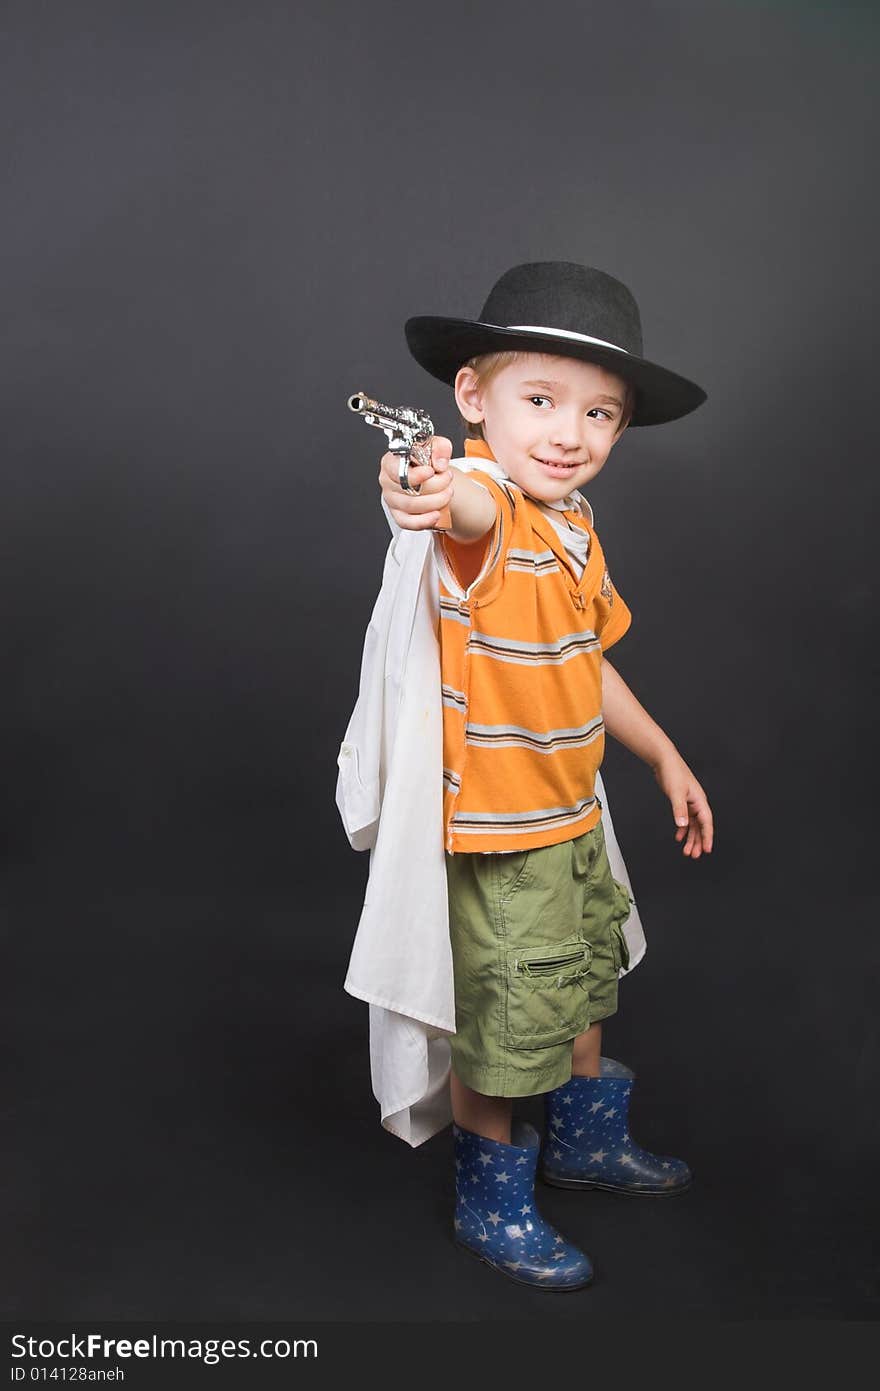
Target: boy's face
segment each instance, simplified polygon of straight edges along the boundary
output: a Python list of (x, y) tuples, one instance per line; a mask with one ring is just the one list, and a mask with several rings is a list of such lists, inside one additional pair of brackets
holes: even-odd
[(556, 501), (589, 482), (601, 469), (621, 432), (626, 387), (623, 379), (596, 364), (534, 352), (503, 368), (484, 386), (477, 386), (473, 369), (465, 367), (458, 373), (455, 385), (456, 399), (461, 413), (472, 422), (482, 421), (483, 433), (496, 460), (524, 491), (541, 501)]

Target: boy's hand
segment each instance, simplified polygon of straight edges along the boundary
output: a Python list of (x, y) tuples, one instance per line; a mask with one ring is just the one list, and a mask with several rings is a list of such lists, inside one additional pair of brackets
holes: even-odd
[(714, 831), (712, 814), (705, 791), (677, 751), (673, 750), (666, 754), (654, 768), (654, 775), (663, 792), (669, 797), (677, 827), (676, 840), (680, 842), (686, 837), (683, 853), (695, 859), (700, 857), (702, 852), (711, 853)]
[(401, 488), (398, 477), (399, 461), (395, 454), (387, 452), (382, 457), (378, 476), (383, 497), (393, 518), (401, 528), (414, 530), (431, 529), (437, 522), (443, 509), (450, 505), (453, 495), (454, 473), (449, 464), (452, 454), (452, 441), (444, 437), (435, 436), (430, 439), (431, 453), (431, 465), (409, 467), (408, 474), (409, 484), (413, 487), (422, 486), (418, 494), (408, 492)]

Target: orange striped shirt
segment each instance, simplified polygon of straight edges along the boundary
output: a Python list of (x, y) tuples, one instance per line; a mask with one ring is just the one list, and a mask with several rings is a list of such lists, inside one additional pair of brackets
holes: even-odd
[[(466, 545), (439, 534), (436, 550), (440, 583), (440, 640), (443, 713), (443, 797), (445, 846), (450, 853), (526, 849), (554, 844), (577, 836), (597, 825), (602, 811), (593, 787), (604, 753), (601, 656), (630, 627), (631, 613), (611, 582), (601, 545), (591, 524), (575, 510), (560, 511), (560, 515), (589, 534), (589, 548), (583, 575), (577, 580), (559, 535), (535, 501), (512, 482), (499, 482), (477, 469), (467, 476), (490, 491), (497, 508), (496, 522), (484, 542)], [(466, 440), (465, 455), (494, 459), (484, 441)]]

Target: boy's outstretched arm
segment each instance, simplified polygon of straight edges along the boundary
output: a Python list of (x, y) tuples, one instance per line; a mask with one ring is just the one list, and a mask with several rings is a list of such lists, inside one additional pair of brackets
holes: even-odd
[(660, 787), (670, 800), (677, 828), (676, 841), (686, 838), (682, 853), (694, 858), (711, 851), (713, 842), (713, 819), (706, 793), (670, 739), (639, 702), (615, 668), (603, 657), (602, 662), (603, 718), (606, 730), (650, 766)]

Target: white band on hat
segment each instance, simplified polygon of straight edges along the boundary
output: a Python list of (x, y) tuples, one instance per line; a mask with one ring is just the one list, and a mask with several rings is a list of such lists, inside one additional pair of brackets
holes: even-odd
[(549, 327), (530, 325), (506, 325), (509, 330), (525, 331), (561, 337), (569, 339), (608, 347), (620, 352), (628, 354), (627, 350), (609, 341), (572, 331)]

